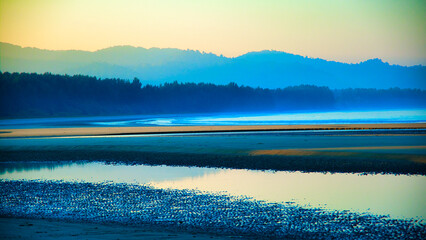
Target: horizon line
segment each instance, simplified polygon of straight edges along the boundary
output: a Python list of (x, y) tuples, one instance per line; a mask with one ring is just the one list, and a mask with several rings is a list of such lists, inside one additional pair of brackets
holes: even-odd
[(387, 62), (382, 59), (377, 57), (373, 58), (366, 59), (362, 61), (356, 62), (351, 62), (332, 60), (327, 59), (318, 57), (306, 56), (294, 53), (283, 51), (271, 49), (255, 50), (246, 52), (240, 55), (232, 57), (226, 56), (224, 54), (220, 54), (212, 52), (206, 52), (202, 50), (196, 49), (184, 49), (172, 47), (149, 47), (149, 48), (141, 46), (125, 45), (116, 45), (107, 47), (99, 48), (95, 50), (71, 49), (52, 49), (42, 48), (31, 46), (23, 46), (12, 43), (0, 41), (2, 43), (16, 46), (22, 48), (29, 48), (48, 51), (74, 51), (89, 52), (93, 53), (107, 49), (118, 47), (123, 47), (142, 48), (147, 50), (154, 49), (173, 49), (183, 51), (191, 51), (198, 52), (202, 54), (212, 54), (218, 57), (222, 57), (230, 59), (234, 59), (251, 53), (257, 53), (269, 51), (270, 52), (274, 52), (283, 53), (310, 59), (317, 60), (323, 60), (329, 62), (341, 63), (346, 64), (360, 64), (368, 61), (375, 60), (379, 60), (383, 63), (393, 66), (412, 67), (418, 66), (423, 67), (421, 63), (418, 64), (408, 65), (395, 64)]

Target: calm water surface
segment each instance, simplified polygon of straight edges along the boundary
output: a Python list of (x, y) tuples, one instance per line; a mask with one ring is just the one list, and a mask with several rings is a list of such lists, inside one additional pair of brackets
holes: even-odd
[(0, 128), (4, 129), (11, 128), (30, 128), (53, 127), (94, 127), (117, 126), (180, 126), (203, 125), (267, 125), (290, 124), (322, 124), (381, 123), (405, 123), (426, 122), (426, 110), (421, 109), (419, 110), (401, 110), (379, 111), (357, 111), (335, 112), (315, 112), (279, 113), (267, 113), (249, 114), (245, 113), (213, 114), (196, 115), (192, 114), (166, 115), (143, 115), (121, 116), (87, 117), (45, 118), (13, 119), (8, 119), (0, 120)]
[(386, 175), (330, 174), (316, 173), (282, 172), (223, 169), (187, 167), (154, 166), (138, 165), (134, 166), (122, 165), (109, 165), (93, 162), (76, 164), (39, 163), (35, 162), (22, 164), (2, 163), (0, 167), (0, 179), (15, 180), (21, 179), (28, 180), (56, 180), (94, 182), (107, 182), (137, 184), (147, 184), (157, 188), (184, 189), (195, 189), (211, 193), (224, 193), (232, 195), (242, 195), (270, 202), (293, 202), (300, 205), (310, 207), (319, 207), (336, 210), (347, 210), (387, 215), (397, 218), (426, 218), (426, 205), (424, 201), (426, 197), (426, 176)]

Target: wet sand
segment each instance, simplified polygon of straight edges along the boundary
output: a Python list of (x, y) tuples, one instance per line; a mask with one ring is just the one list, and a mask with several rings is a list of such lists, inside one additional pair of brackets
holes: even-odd
[[(425, 132), (426, 124), (362, 124), (358, 125), (318, 125), (254, 126), (210, 126), (188, 127), (139, 127), (135, 128), (121, 127), (110, 128), (18, 129), (0, 135), (0, 162), (51, 161), (98, 161), (107, 163), (162, 165), (207, 167), (262, 170), (319, 172), (382, 173), (426, 175), (426, 159)], [(173, 130), (182, 133), (186, 131), (231, 131), (232, 128), (237, 131), (253, 131), (248, 133), (230, 134), (225, 133), (213, 134), (144, 135), (136, 135), (146, 133), (164, 133)], [(322, 130), (329, 129), (349, 129), (379, 129), (388, 128), (383, 130), (341, 131), (296, 131), (310, 129)], [(276, 129), (285, 129), (276, 133)], [(60, 134), (69, 136), (62, 138)], [(128, 129), (130, 135), (125, 135)], [(271, 132), (257, 132), (266, 130)]]
[[(175, 240), (194, 239), (204, 240), (207, 239), (215, 239), (219, 240), (230, 239), (231, 237), (212, 235), (214, 234), (196, 233), (171, 231), (148, 225), (128, 226), (117, 224), (105, 224), (69, 222), (54, 220), (40, 219), (8, 218), (0, 217), (0, 239), (15, 239), (30, 240), (41, 239), (45, 240), (68, 239), (104, 239), (106, 240), (127, 239), (131, 240), (136, 239), (171, 239)], [(231, 238), (233, 239), (239, 238), (234, 236)]]
[(335, 124), (313, 125), (271, 125), (223, 126), (176, 126), (154, 127), (98, 127), (76, 128), (47, 128), (25, 129), (4, 129), (0, 131), (0, 137), (43, 137), (66, 136), (96, 136), (119, 135), (150, 134), (183, 133), (201, 133), (224, 132), (239, 132), (262, 131), (296, 131), (319, 130), (363, 130), (386, 129), (426, 129), (426, 123), (396, 123), (392, 124)]
[(297, 149), (283, 149), (261, 150), (255, 150), (250, 152), (250, 155), (257, 156), (257, 155), (284, 156), (296, 156), (331, 157), (362, 157), (369, 158), (392, 159), (397, 159), (425, 164), (426, 164), (426, 156), (422, 155), (408, 154), (397, 154), (375, 153), (374, 154), (363, 152), (356, 152), (353, 150), (385, 150), (408, 149), (426, 149), (426, 146), (375, 146), (373, 147), (348, 147), (326, 148)]

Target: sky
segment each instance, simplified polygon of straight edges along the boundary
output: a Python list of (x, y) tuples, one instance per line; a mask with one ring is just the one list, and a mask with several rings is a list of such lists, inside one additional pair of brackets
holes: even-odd
[(93, 51), (117, 45), (128, 45), (147, 48), (151, 47), (189, 49), (215, 53), (230, 57), (235, 57), (251, 51), (276, 50), (315, 58), (354, 63), (373, 58), (380, 58), (384, 61), (393, 64), (409, 65), (426, 64), (426, 32), (425, 19), (426, 1), (421, 0), (248, 0), (16, 0), (0, 0), (0, 42), (5, 42), (21, 46), (55, 50), (84, 50)]

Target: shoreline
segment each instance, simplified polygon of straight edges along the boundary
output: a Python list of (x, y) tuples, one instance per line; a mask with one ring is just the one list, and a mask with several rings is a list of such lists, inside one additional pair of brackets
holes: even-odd
[(0, 150), (0, 163), (9, 162), (25, 162), (29, 159), (42, 162), (51, 161), (81, 162), (86, 161), (102, 162), (106, 164), (147, 165), (159, 165), (193, 167), (226, 168), (235, 169), (312, 172), (347, 173), (390, 174), (415, 174), (426, 175), (426, 161), (423, 155), (395, 154), (388, 154), (366, 153), (353, 154), (326, 152), (321, 152), (314, 154), (301, 154), (297, 155), (275, 154), (270, 155), (262, 153), (258, 154), (253, 153), (251, 154), (192, 153), (178, 152), (150, 152), (134, 150), (119, 150), (114, 148), (114, 146), (109, 146), (111, 150), (103, 149), (87, 148), (83, 147), (48, 149), (28, 149)]
[(151, 227), (183, 233), (195, 233), (218, 236), (265, 239), (322, 239), (326, 238), (341, 239), (353, 239), (356, 235), (368, 239), (375, 239), (385, 236), (402, 236), (414, 239), (425, 235), (425, 223), (416, 219), (392, 218), (388, 216), (341, 210), (303, 207), (291, 202), (279, 203), (268, 203), (241, 196), (232, 196), (224, 194), (211, 194), (193, 190), (158, 189), (145, 185), (139, 185), (112, 183), (83, 183), (55, 181), (17, 181), (0, 181), (0, 217), (8, 217), (34, 219), (46, 218), (55, 221), (106, 224), (113, 224), (113, 226), (132, 226)]
[(407, 129), (426, 129), (426, 123), (397, 123), (387, 124), (378, 123), (376, 124), (327, 124), (321, 125), (317, 124), (313, 125), (235, 125), (213, 126), (176, 126), (142, 127), (91, 127), (69, 128), (41, 128), (19, 129), (0, 129), (0, 138), (29, 137), (48, 137), (71, 136), (100, 136), (123, 135), (152, 134), (168, 134), (191, 133), (207, 133), (248, 132), (271, 131), (308, 131), (331, 130), (377, 130), (382, 129), (386, 130)]

